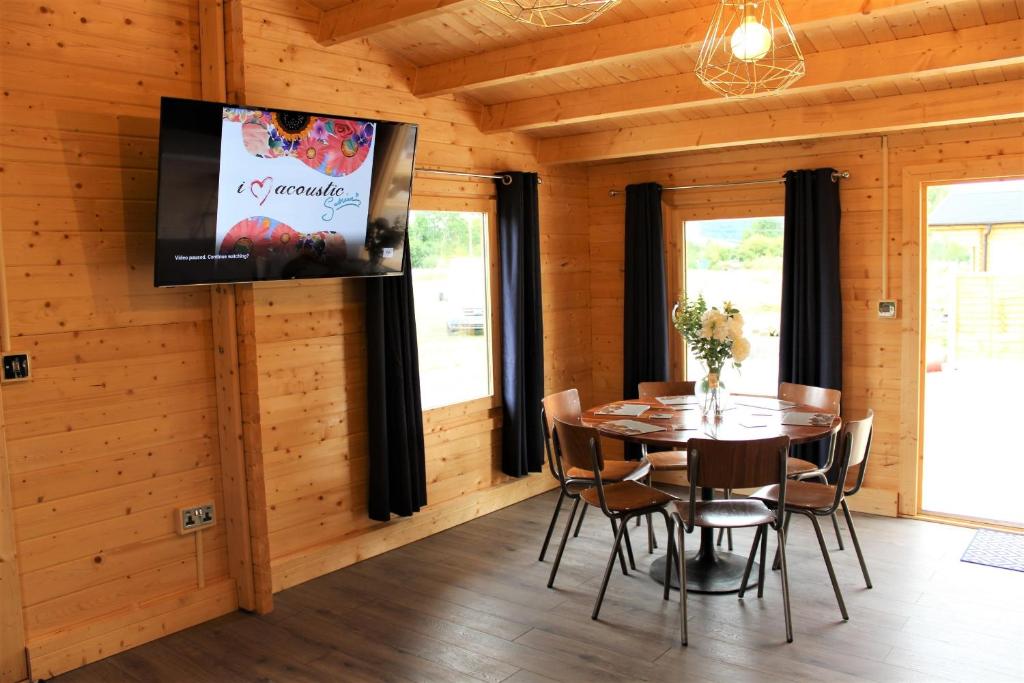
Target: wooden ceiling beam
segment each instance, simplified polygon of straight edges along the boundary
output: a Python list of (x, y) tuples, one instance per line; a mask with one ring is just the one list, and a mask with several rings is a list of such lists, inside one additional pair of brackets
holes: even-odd
[[(807, 75), (786, 92), (791, 94), (807, 93), (839, 87), (869, 84), (876, 81), (911, 75), (923, 76), (1024, 63), (1024, 19), (1001, 23), (813, 54), (807, 56)], [(569, 92), (486, 106), (483, 112), (480, 127), (485, 132), (528, 130), (633, 115), (670, 111), (722, 104), (721, 96), (709, 90), (691, 72)]]
[(329, 46), (372, 35), (406, 22), (422, 19), (442, 12), (454, 5), (465, 3), (469, 0), (357, 0), (350, 4), (323, 12), (318, 29), (317, 42), (325, 46)]
[(857, 101), (753, 113), (675, 123), (659, 124), (547, 139), (539, 147), (538, 162), (542, 164), (578, 163), (747, 145), (875, 133), (998, 120), (1024, 118), (1024, 100), (1021, 80)]
[[(702, 41), (716, 4), (704, 6), (613, 25), (556, 34), (548, 38), (422, 67), (417, 70), (414, 92), (420, 98), (503, 84), (524, 78), (553, 74), (625, 57), (678, 49), (682, 46)], [(787, 15), (794, 26), (808, 27), (850, 16), (880, 14), (950, 4), (956, 0), (788, 0), (786, 4)]]

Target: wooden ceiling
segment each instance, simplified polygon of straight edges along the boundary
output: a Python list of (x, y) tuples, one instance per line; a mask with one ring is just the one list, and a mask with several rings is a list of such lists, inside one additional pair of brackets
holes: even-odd
[(512, 22), (473, 0), (307, 0), (322, 11), (318, 40), (326, 46), (364, 38), (416, 65), (415, 94), (424, 98), (456, 93), (481, 103), (480, 128), (486, 132), (521, 131), (546, 140), (539, 148), (542, 160), (551, 163), (583, 162), (741, 144), (873, 132), (1024, 116), (1024, 0), (782, 0), (807, 59), (807, 75), (783, 94), (728, 101), (700, 85), (692, 69), (716, 2), (707, 0), (625, 0), (595, 22), (582, 27), (540, 28)]

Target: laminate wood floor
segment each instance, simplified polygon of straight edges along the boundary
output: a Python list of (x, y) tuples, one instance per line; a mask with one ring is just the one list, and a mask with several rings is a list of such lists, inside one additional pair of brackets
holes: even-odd
[[(608, 522), (592, 509), (580, 538), (570, 540), (554, 590), (545, 588), (550, 562), (538, 563), (537, 552), (556, 497), (546, 494), (278, 594), (272, 615), (232, 614), (60, 676), (61, 683), (107, 682), (344, 681), (485, 681), (515, 683), (559, 681), (1006, 681), (1024, 681), (1024, 574), (959, 562), (973, 530), (924, 522), (857, 515), (856, 520), (875, 588), (866, 590), (852, 548), (838, 553), (833, 533), (825, 530), (851, 619), (843, 623), (809, 521), (793, 517), (789, 548), (795, 643), (785, 644), (779, 573), (769, 574), (764, 598), (690, 595), (689, 648), (678, 645), (678, 594), (667, 603), (645, 571), (651, 561), (641, 529), (632, 531), (639, 570), (625, 577), (616, 569), (598, 623), (589, 618), (612, 538)], [(736, 550), (747, 551), (753, 533), (738, 532)], [(657, 529), (664, 548), (664, 528)]]

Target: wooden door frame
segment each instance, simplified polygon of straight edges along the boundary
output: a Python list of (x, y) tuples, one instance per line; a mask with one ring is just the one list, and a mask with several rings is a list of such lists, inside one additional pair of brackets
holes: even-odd
[(927, 234), (926, 215), (927, 187), (934, 185), (1002, 179), (1021, 176), (1021, 161), (1019, 156), (988, 160), (970, 160), (905, 167), (902, 176), (902, 257), (901, 262), (903, 290), (900, 378), (901, 389), (898, 490), (898, 515), (914, 517), (921, 515), (921, 474), (923, 467), (923, 427), (925, 360), (925, 328), (926, 293), (924, 285), (926, 274), (926, 244)]

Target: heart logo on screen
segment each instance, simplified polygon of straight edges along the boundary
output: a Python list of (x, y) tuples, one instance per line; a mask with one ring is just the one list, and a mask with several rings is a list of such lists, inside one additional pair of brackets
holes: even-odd
[(250, 183), (250, 191), (255, 198), (259, 200), (260, 207), (262, 206), (272, 191), (273, 177), (266, 177), (261, 180), (255, 180)]

